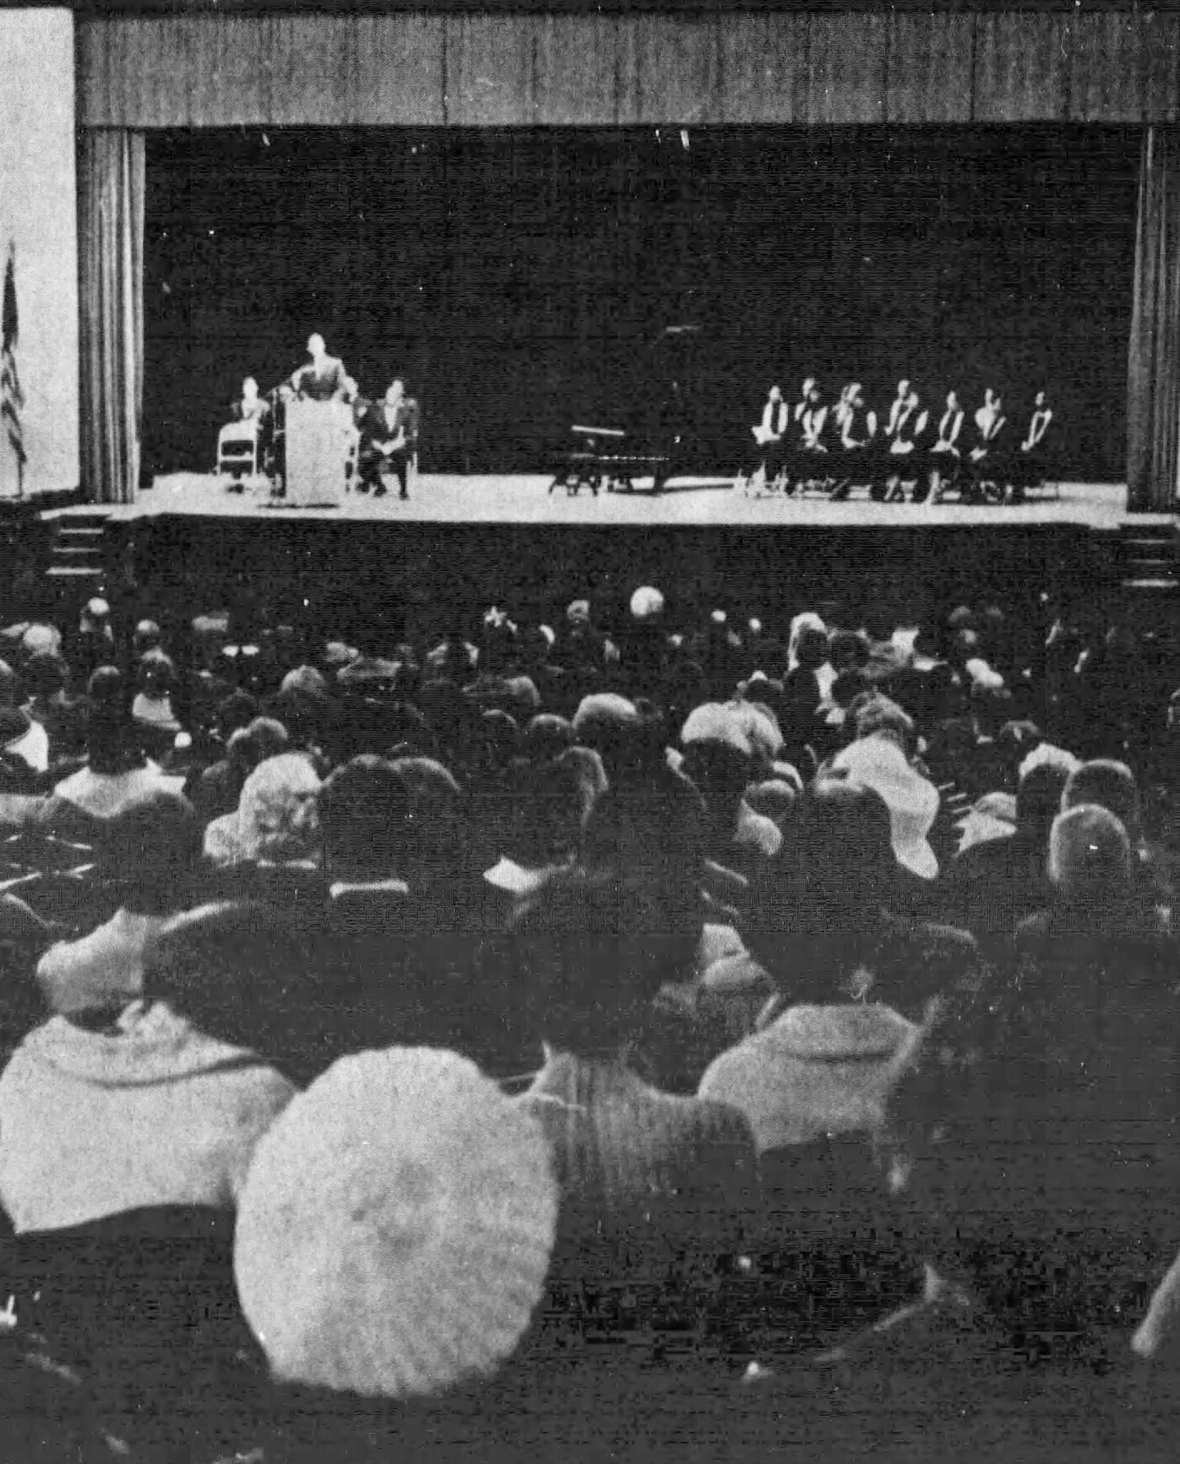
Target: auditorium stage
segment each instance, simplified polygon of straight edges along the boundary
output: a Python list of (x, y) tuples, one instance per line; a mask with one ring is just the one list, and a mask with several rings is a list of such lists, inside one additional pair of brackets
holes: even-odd
[(342, 494), (338, 506), (295, 510), (270, 507), (264, 493), (231, 494), (212, 474), (179, 473), (162, 476), (131, 505), (111, 507), (110, 517), (118, 522), (163, 514), (236, 519), (323, 519), (337, 522), (596, 525), (685, 527), (774, 525), (820, 528), (1010, 527), (1038, 525), (1069, 525), (1114, 533), (1124, 524), (1170, 523), (1169, 515), (1127, 515), (1125, 486), (1106, 484), (1062, 484), (1058, 496), (1045, 491), (1026, 504), (1009, 507), (973, 507), (953, 502), (937, 505), (880, 504), (859, 499), (835, 504), (819, 494), (792, 498), (743, 496), (726, 479), (675, 479), (659, 497), (643, 490), (643, 479), (634, 493), (567, 494), (563, 488), (548, 492), (552, 478), (540, 475), (422, 475), (409, 502), (399, 500), (395, 491), (380, 500), (364, 494)]
[(441, 606), (497, 603), (548, 616), (578, 594), (591, 594), (600, 606), (625, 605), (636, 584), (656, 584), (672, 595), (733, 605), (757, 605), (772, 618), (804, 603), (901, 598), (910, 613), (975, 596), (1017, 603), (1045, 591), (1090, 604), (1119, 589), (1125, 533), (1172, 527), (1171, 516), (1128, 516), (1125, 489), (1116, 485), (1063, 485), (1059, 494), (1015, 507), (919, 506), (746, 497), (722, 481), (675, 482), (662, 494), (550, 494), (548, 476), (422, 476), (409, 501), (352, 494), (330, 509), (272, 509), (262, 496), (229, 494), (212, 476), (180, 474), (160, 479), (131, 506), (65, 508), (52, 515), (66, 531), (74, 515), (104, 519), (104, 557), (112, 584), (132, 575), (151, 600), (173, 595), (184, 608), (227, 604), (235, 593), (255, 594), (293, 615), (328, 606), (355, 625), (380, 608), (429, 620)]

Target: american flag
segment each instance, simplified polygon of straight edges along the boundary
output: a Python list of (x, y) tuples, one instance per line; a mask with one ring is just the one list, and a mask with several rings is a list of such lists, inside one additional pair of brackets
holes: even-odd
[(0, 422), (17, 462), (18, 493), (23, 497), (23, 474), (27, 459), (20, 413), (25, 403), (15, 355), (20, 333), (15, 281), (15, 242), (11, 240), (5, 272), (2, 305), (0, 309)]

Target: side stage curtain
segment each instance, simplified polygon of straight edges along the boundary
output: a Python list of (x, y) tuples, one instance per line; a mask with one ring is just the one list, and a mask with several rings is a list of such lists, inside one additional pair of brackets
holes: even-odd
[(143, 251), (145, 183), (144, 134), (123, 129), (83, 129), (80, 134), (78, 177), (79, 211), (81, 450), (83, 484), (94, 502), (129, 503), (135, 499), (140, 470), (140, 433), (143, 387)]
[(1148, 127), (1144, 135), (1140, 175), (1133, 302), (1128, 369), (1127, 454), (1128, 508), (1132, 511), (1172, 511), (1177, 501), (1178, 448), (1180, 444), (1180, 128)]

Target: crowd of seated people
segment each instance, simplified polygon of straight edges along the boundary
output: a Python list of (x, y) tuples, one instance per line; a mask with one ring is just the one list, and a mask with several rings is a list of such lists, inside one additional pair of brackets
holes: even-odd
[(827, 402), (816, 378), (807, 377), (793, 406), (787, 403), (778, 384), (771, 387), (759, 422), (751, 430), (755, 443), (736, 478), (740, 491), (788, 496), (810, 488), (840, 502), (861, 488), (876, 502), (938, 503), (952, 491), (967, 503), (1021, 502), (1027, 491), (1049, 480), (1057, 468), (1052, 455), (1054, 413), (1045, 390), (1038, 391), (1022, 428), (1007, 415), (1001, 396), (989, 387), (979, 408), (968, 418), (955, 390), (948, 392), (942, 409), (926, 407), (908, 379), (901, 379), (888, 409), (879, 413), (868, 405), (862, 383), (844, 385), (836, 402)]
[(204, 613), (190, 622), (120, 616), (99, 599), (69, 624), (26, 606), (0, 632), (0, 947), (6, 977), (0, 1015), (0, 1292), (11, 1298), (0, 1340), (1, 1432), (19, 1458), (380, 1459), (396, 1445), (432, 1457), (767, 1457), (768, 1436), (844, 1459), (912, 1429), (971, 1459), (981, 1444), (979, 1411), (1018, 1388), (992, 1457), (1019, 1454), (1021, 1419), (1058, 1429), (1062, 1387), (1077, 1418), (1159, 1422), (1177, 1326), (1180, 959), (1173, 934), (1167, 666), (1154, 680), (1127, 629), (1052, 606), (950, 605), (922, 619), (863, 604), (750, 618), (750, 606), (683, 603), (649, 585), (615, 607), (580, 598), (546, 615), (449, 609), (411, 640), (375, 621), (359, 645), (332, 623)]

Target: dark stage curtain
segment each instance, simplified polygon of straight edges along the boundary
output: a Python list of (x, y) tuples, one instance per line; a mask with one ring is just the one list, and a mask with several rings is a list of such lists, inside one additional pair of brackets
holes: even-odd
[(142, 127), (445, 125), (835, 124), (1064, 121), (1118, 123), (1174, 121), (1180, 108), (1180, 13), (1137, 7), (1072, 7), (1045, 13), (987, 5), (897, 12), (883, 2), (878, 8), (842, 12), (729, 10), (703, 14), (621, 13), (593, 14), (389, 12), (227, 13), (78, 16), (78, 110), (82, 125)]
[(1133, 511), (1172, 511), (1177, 501), (1178, 440), (1180, 433), (1180, 128), (1148, 128), (1143, 138), (1136, 243), (1135, 280), (1128, 367), (1128, 507)]
[(134, 500), (139, 480), (143, 371), (143, 264), (145, 149), (143, 134), (114, 129), (82, 131), (79, 150), (79, 226), (82, 467), (83, 485), (94, 502), (126, 503)]
[[(248, 373), (270, 388), (299, 365), (309, 331), (319, 329), (370, 397), (403, 372), (422, 406), (425, 471), (542, 472), (576, 420), (643, 430), (675, 376), (691, 400), (693, 470), (731, 473), (771, 380), (793, 395), (803, 375), (817, 373), (828, 390), (858, 379), (881, 410), (907, 375), (934, 409), (953, 385), (973, 409), (988, 384), (1003, 391), (1008, 412), (1021, 424), (1038, 387), (1052, 394), (1068, 473), (1084, 481), (1124, 481), (1127, 328), (1130, 317), (1139, 136), (1137, 128), (771, 128), (681, 129), (367, 129), (148, 134), (145, 463), (149, 471), (207, 470), (226, 408)], [(665, 325), (701, 326), (686, 372), (652, 347)]]

